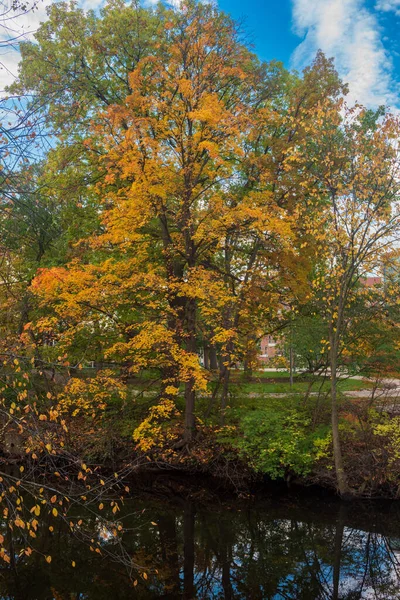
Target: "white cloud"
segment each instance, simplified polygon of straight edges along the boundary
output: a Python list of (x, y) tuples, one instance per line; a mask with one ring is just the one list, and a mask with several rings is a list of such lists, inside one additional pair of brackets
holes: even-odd
[[(305, 38), (296, 49), (292, 57), (293, 65), (298, 68), (308, 64), (318, 49), (322, 49), (327, 56), (335, 58), (335, 65), (343, 79), (350, 86), (350, 101), (359, 101), (373, 108), (384, 103), (396, 108), (399, 104), (398, 85), (393, 79), (393, 66), (391, 58), (383, 44), (379, 22), (377, 14), (367, 9), (363, 0), (293, 0), (293, 23), (295, 32)], [(400, 4), (400, 0), (378, 0), (383, 4)]]
[(105, 2), (105, 0), (82, 0), (79, 2), (79, 6), (85, 10), (95, 10), (101, 7)]
[(393, 12), (398, 16), (400, 16), (400, 0), (378, 0), (375, 6), (376, 10), (382, 11), (385, 12)]
[[(20, 56), (18, 46), (20, 41), (32, 40), (36, 31), (41, 23), (47, 20), (46, 8), (52, 3), (52, 0), (28, 0), (27, 5), (28, 11), (13, 11), (9, 8), (12, 4), (12, 0), (0, 0), (0, 96), (6, 86), (12, 83), (17, 75)], [(94, 10), (100, 7), (104, 2), (104, 0), (80, 0), (79, 5), (86, 10)], [(35, 8), (31, 8), (35, 2)]]
[[(166, 3), (175, 8), (180, 8), (184, 0), (166, 0)], [(158, 4), (159, 0), (143, 0), (144, 7), (145, 6), (154, 6)]]
[(46, 19), (46, 8), (51, 2), (51, 0), (40, 0), (35, 8), (32, 9), (33, 2), (27, 2), (27, 11), (14, 11), (8, 7), (12, 4), (6, 0), (1, 0), (0, 5), (0, 91), (4, 90), (5, 86), (10, 84), (15, 78), (20, 57), (18, 49), (19, 42), (32, 39), (34, 33), (37, 29), (40, 23)]

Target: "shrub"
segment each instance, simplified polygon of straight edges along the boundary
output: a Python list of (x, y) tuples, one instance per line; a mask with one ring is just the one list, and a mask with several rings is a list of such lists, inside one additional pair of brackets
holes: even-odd
[(314, 463), (320, 458), (327, 455), (331, 440), (329, 425), (321, 425), (313, 430), (311, 426), (311, 418), (305, 411), (289, 406), (282, 406), (278, 411), (275, 405), (273, 408), (254, 411), (243, 418), (240, 425), (243, 435), (236, 444), (242, 455), (249, 461), (252, 468), (269, 476), (273, 479), (283, 477), (290, 473), (297, 475), (306, 475), (311, 471)]

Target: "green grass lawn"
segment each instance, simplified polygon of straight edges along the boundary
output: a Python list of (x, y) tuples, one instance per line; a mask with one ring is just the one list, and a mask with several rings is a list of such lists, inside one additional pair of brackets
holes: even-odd
[[(288, 372), (253, 373), (253, 380), (258, 375), (262, 381), (245, 382), (237, 376), (238, 372), (234, 372), (230, 389), (229, 405), (236, 411), (254, 410), (269, 403), (282, 402), (282, 398), (268, 397), (268, 394), (282, 394), (296, 402), (302, 402), (307, 391), (316, 392), (329, 392), (329, 380), (324, 381), (323, 377), (309, 377), (309, 381), (300, 380), (306, 376), (298, 373), (294, 379), (294, 386), (290, 387)], [(149, 409), (156, 401), (160, 383), (157, 373), (153, 372), (142, 378), (136, 378), (128, 384), (128, 399), (124, 402), (117, 400), (110, 403), (107, 411), (109, 416), (121, 421), (119, 427), (130, 435), (133, 430), (148, 414)], [(371, 382), (346, 378), (340, 381), (338, 385), (340, 391), (346, 391), (366, 389), (372, 386)], [(199, 393), (196, 408), (197, 414), (201, 419), (210, 403), (210, 396)], [(220, 394), (217, 396), (211, 420), (219, 419)], [(181, 391), (175, 402), (180, 411), (184, 412), (183, 385)], [(214, 389), (215, 382), (210, 382), (209, 388)], [(265, 381), (272, 378), (270, 383)], [(285, 380), (280, 382), (279, 378)]]
[[(327, 378), (324, 382), (324, 377), (317, 377), (313, 378), (308, 381), (298, 381), (295, 376), (292, 388), (289, 382), (284, 382), (280, 383), (276, 382), (272, 383), (258, 382), (245, 383), (245, 382), (230, 385), (233, 394), (244, 394), (255, 393), (259, 394), (266, 393), (303, 393), (310, 389), (311, 392), (325, 391), (329, 390), (330, 383)], [(369, 381), (350, 379), (339, 380), (338, 387), (339, 391), (353, 391), (372, 388), (373, 384)]]
[[(289, 371), (265, 371), (259, 370), (261, 371), (252, 371), (252, 378), (259, 378), (263, 379), (268, 378), (274, 379), (279, 378), (286, 378), (290, 376)], [(232, 370), (231, 377), (233, 381), (239, 380), (243, 380), (245, 376), (244, 370)]]
[[(269, 373), (270, 377), (265, 377), (265, 372), (259, 372), (260, 380), (257, 382), (257, 376), (253, 375), (252, 382), (247, 382), (238, 378), (236, 371), (231, 378), (231, 383), (229, 387), (231, 396), (236, 397), (254, 394), (260, 395), (267, 394), (304, 394), (307, 392), (324, 392), (329, 391), (330, 384), (329, 380), (322, 377), (305, 376), (301, 374), (297, 374), (294, 378), (294, 382), (292, 388), (290, 385), (288, 372), (273, 372)], [(159, 390), (159, 379), (155, 378), (147, 378), (142, 380), (138, 379), (129, 383), (129, 388), (133, 397), (144, 392), (144, 396), (137, 404), (151, 405), (151, 396), (156, 395)], [(338, 386), (339, 391), (354, 391), (373, 388), (373, 383), (367, 380), (344, 378), (339, 381)], [(210, 392), (215, 388), (216, 382), (212, 380), (209, 385)], [(180, 395), (183, 395), (184, 387), (181, 385)]]

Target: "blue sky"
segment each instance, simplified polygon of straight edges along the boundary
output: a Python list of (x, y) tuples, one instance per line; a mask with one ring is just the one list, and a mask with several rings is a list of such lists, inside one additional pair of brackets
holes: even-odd
[(248, 0), (246, 4), (239, 0), (218, 0), (218, 6), (237, 20), (243, 19), (246, 28), (249, 32), (258, 55), (265, 60), (278, 59), (286, 64), (290, 64), (292, 54), (299, 42), (299, 38), (292, 29), (292, 2), (288, 0)]
[[(400, 12), (400, 0), (247, 0), (246, 4), (239, 0), (215, 0), (220, 8), (237, 19), (243, 20), (259, 56), (264, 60), (279, 59), (289, 68), (300, 69), (311, 62), (316, 52), (320, 47), (327, 55), (335, 58), (337, 68), (344, 81), (350, 84), (350, 102), (358, 101), (370, 107), (386, 104), (396, 110), (400, 110)], [(31, 37), (39, 22), (45, 19), (45, 7), (53, 0), (39, 0), (39, 10), (16, 21), (14, 29), (26, 31), (26, 37)], [(0, 89), (11, 80), (17, 69), (18, 57), (17, 52), (8, 52), (0, 58), (6, 67), (0, 71)], [(105, 0), (79, 0), (80, 5), (87, 9), (100, 7)], [(157, 0), (142, 0), (147, 4), (152, 4)], [(177, 6), (180, 0), (168, 0)]]
[(218, 0), (219, 7), (236, 18), (245, 18), (249, 31), (251, 32), (257, 54), (266, 61), (275, 58), (283, 61), (286, 66), (300, 69), (310, 62), (319, 47), (328, 55), (335, 57), (336, 65), (343, 79), (350, 84), (350, 101), (358, 101), (372, 107), (384, 104), (400, 110), (400, 0), (248, 0), (246, 5), (239, 0)]

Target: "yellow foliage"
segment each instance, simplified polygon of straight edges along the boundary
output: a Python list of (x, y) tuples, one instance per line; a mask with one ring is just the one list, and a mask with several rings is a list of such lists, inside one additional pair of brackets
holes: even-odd
[(116, 396), (122, 400), (126, 400), (126, 386), (118, 379), (114, 375), (110, 370), (98, 371), (96, 377), (90, 378), (71, 378), (65, 387), (63, 393), (58, 396), (58, 403), (57, 407), (60, 414), (69, 414), (74, 417), (80, 414), (93, 416), (101, 414), (106, 407), (108, 402), (112, 396)]
[(146, 452), (156, 446), (162, 446), (170, 437), (168, 429), (168, 425), (173, 419), (178, 417), (179, 413), (174, 402), (169, 399), (164, 399), (157, 405), (150, 408), (148, 417), (136, 428), (133, 434), (134, 441), (137, 442), (137, 446), (141, 451)]

